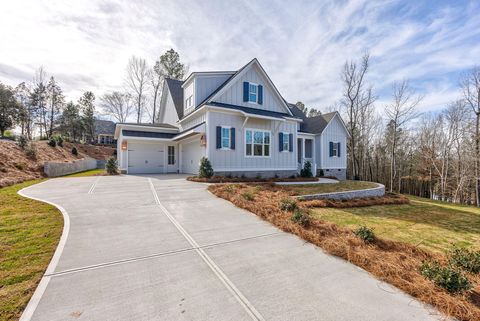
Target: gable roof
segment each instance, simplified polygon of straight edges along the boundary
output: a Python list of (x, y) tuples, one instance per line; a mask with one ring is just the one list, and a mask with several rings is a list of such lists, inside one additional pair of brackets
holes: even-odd
[(289, 105), (290, 110), (295, 117), (300, 118), (303, 120), (305, 120), (307, 118), (304, 112), (301, 111), (296, 105), (291, 103), (287, 103), (288, 107)]
[(254, 58), (241, 68), (230, 77), (221, 85), (210, 95), (201, 103), (196, 107), (199, 108), (205, 104), (210, 103), (227, 87), (235, 81), (235, 79), (239, 78), (247, 68), (255, 64), (259, 67), (260, 71), (267, 80), (269, 84), (277, 95), (281, 103), (283, 103), (285, 109), (290, 116), (293, 116), (290, 109), (287, 104), (270, 78), (256, 58)]
[(113, 135), (115, 130), (115, 123), (112, 121), (105, 120), (95, 119), (94, 126), (95, 134), (102, 134)]
[(330, 113), (318, 115), (319, 116), (309, 117), (305, 117), (302, 122), (300, 126), (300, 131), (303, 132), (315, 134), (321, 134), (327, 126), (337, 114), (337, 112), (330, 112)]
[(183, 90), (182, 85), (184, 82), (182, 81), (170, 78), (165, 78), (165, 81), (168, 89), (172, 97), (173, 102), (179, 119), (183, 118), (183, 113), (184, 109), (183, 102)]

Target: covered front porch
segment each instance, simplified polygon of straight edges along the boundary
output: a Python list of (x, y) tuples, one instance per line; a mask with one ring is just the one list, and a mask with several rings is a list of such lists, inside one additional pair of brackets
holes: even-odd
[(297, 160), (298, 172), (302, 169), (307, 161), (311, 163), (312, 167), (312, 174), (316, 177), (317, 169), (317, 164), (315, 146), (315, 135), (307, 133), (298, 133), (297, 138)]

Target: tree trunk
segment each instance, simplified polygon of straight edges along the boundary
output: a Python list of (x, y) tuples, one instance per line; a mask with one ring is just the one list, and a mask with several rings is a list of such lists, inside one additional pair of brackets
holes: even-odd
[(479, 168), (480, 146), (480, 112), (476, 112), (476, 124), (475, 151), (475, 190), (476, 206), (479, 207), (480, 205), (480, 193), (479, 189), (480, 185), (479, 178)]

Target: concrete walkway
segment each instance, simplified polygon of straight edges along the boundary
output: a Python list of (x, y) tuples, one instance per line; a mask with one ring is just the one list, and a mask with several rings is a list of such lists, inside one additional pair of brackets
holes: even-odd
[(48, 201), (61, 206), (71, 222), (63, 249), (56, 252), (58, 262), (54, 260), (22, 317), (25, 320), (219, 320), (403, 320), (437, 320), (441, 318), (433, 311), (392, 287), (377, 280), (364, 271), (342, 260), (325, 254), (319, 249), (289, 234), (282, 232), (254, 215), (210, 194), (204, 184), (188, 182), (182, 176), (134, 176), (67, 178), (53, 179), (23, 190), (24, 195)]

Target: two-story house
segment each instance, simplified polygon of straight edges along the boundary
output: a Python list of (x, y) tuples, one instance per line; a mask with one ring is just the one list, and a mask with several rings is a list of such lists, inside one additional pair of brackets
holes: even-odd
[(284, 177), (297, 174), (306, 161), (310, 161), (315, 175), (322, 169), (325, 175), (345, 179), (346, 171), (346, 139), (348, 134), (344, 123), (337, 112), (330, 113), (314, 117), (307, 117), (296, 106), (285, 101), (257, 59), (254, 59), (237, 71), (192, 72), (184, 81), (168, 79), (164, 82), (159, 111), (158, 121), (153, 124), (118, 123), (114, 135), (117, 140), (119, 168), (128, 174), (141, 173), (184, 173), (197, 174), (201, 157), (208, 157), (216, 175), (249, 176), (276, 176)]

